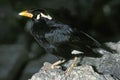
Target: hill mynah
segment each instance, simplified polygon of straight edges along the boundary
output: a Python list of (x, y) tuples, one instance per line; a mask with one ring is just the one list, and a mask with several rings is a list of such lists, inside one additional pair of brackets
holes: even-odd
[(55, 19), (46, 12), (46, 10), (42, 9), (30, 9), (32, 10), (28, 10), (20, 12), (19, 15), (22, 16), (30, 18), (32, 20), (33, 24), (30, 31), (32, 35), (39, 45), (45, 49), (45, 51), (53, 54), (61, 58), (60, 60), (52, 64), (51, 68), (53, 68), (57, 65), (62, 63), (71, 59), (74, 59), (72, 64), (67, 68), (66, 73), (67, 75), (76, 64), (79, 56), (86, 56), (101, 57), (103, 55), (103, 51), (105, 51), (104, 47), (103, 49), (100, 43), (86, 33), (82, 31), (76, 29), (71, 26), (68, 25), (55, 20)]

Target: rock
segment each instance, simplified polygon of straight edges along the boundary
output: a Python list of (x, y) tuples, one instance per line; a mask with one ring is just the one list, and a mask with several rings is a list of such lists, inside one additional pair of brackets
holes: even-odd
[[(52, 63), (56, 61), (57, 60), (56, 57), (50, 54), (46, 54), (42, 56), (37, 59), (33, 60), (29, 62), (28, 63), (23, 71), (22, 75), (20, 79), (21, 80), (26, 80), (32, 76), (34, 74), (39, 71), (39, 70), (43, 65), (44, 61), (47, 61)], [(52, 57), (52, 58), (51, 59), (51, 57)]]
[(107, 46), (114, 50), (116, 50), (120, 55), (120, 41), (116, 42), (118, 43), (112, 42), (105, 43)]
[[(78, 67), (74, 67), (70, 74), (69, 75), (65, 75), (65, 71), (63, 71), (60, 69), (55, 68), (57, 69), (50, 69), (51, 64), (49, 63), (44, 63), (44, 65), (40, 70), (39, 72), (33, 75), (31, 79), (28, 80), (106, 80), (104, 76), (99, 74), (95, 72), (94, 71), (91, 66), (85, 65), (80, 66)], [(110, 75), (106, 75), (106, 76), (108, 79), (109, 80), (114, 80)]]
[(22, 66), (27, 59), (27, 52), (25, 48), (23, 48), (25, 47), (19, 44), (20, 45), (16, 44), (13, 44), (15, 45), (4, 45), (0, 46), (0, 80), (11, 80), (15, 79), (18, 75), (18, 73), (21, 69)]
[(81, 64), (91, 65), (95, 67), (93, 68), (95, 68), (97, 72), (104, 74), (109, 74), (113, 76), (115, 78), (116, 78), (120, 79), (120, 56), (119, 49), (120, 51), (119, 47), (120, 48), (119, 44), (120, 46), (119, 42), (115, 43), (111, 42), (106, 44), (109, 45), (107, 46), (113, 49), (116, 50), (117, 53), (112, 53), (114, 54), (110, 53), (104, 54), (103, 57), (99, 58), (85, 57), (82, 62)]

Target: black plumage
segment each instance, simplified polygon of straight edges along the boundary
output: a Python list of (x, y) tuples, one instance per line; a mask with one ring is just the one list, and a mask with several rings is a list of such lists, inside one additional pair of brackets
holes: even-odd
[(80, 56), (82, 57), (81, 60), (83, 59), (83, 55), (84, 56), (101, 57), (104, 53), (105, 51), (105, 54), (107, 50), (111, 52), (113, 51), (107, 48), (108, 47), (103, 46), (97, 41), (93, 38), (84, 32), (82, 31), (76, 30), (78, 29), (74, 27), (74, 28), (68, 25), (62, 23), (58, 21), (57, 21), (53, 18), (44, 10), (38, 9), (34, 9), (36, 10), (30, 10), (21, 12), (19, 15), (31, 18), (32, 20), (32, 24), (33, 24), (30, 30), (30, 31), (32, 35), (40, 46), (44, 48), (46, 52), (53, 54), (60, 58), (60, 60), (56, 62), (51, 65), (51, 69), (53, 69), (58, 65), (73, 58), (75, 58), (74, 59), (71, 65), (67, 69), (65, 72), (66, 72), (66, 75), (70, 75), (69, 74), (74, 66), (77, 64), (78, 58)]
[[(94, 56), (98, 57), (102, 56), (102, 53), (99, 53), (101, 52), (96, 49), (102, 49), (101, 44), (90, 36), (82, 31), (76, 30), (78, 29), (73, 28), (70, 26), (57, 21), (53, 18), (47, 13), (46, 12), (45, 10), (37, 9), (35, 10), (28, 10), (27, 13), (31, 13), (32, 15), (32, 17), (31, 17), (33, 21), (32, 20), (33, 24), (33, 25), (31, 29), (31, 33), (40, 46), (44, 48), (46, 52), (48, 52), (60, 57), (61, 57), (67, 60), (74, 58), (76, 56), (84, 55), (85, 56)], [(73, 49), (74, 50), (79, 51), (81, 52), (78, 54), (72, 54)]]

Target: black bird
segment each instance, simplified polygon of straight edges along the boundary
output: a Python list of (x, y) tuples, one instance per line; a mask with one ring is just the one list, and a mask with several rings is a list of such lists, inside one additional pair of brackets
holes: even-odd
[(28, 10), (20, 12), (19, 15), (31, 18), (33, 23), (33, 26), (31, 28), (31, 33), (32, 35), (38, 43), (39, 45), (45, 49), (45, 51), (53, 54), (63, 59), (54, 63), (51, 67), (52, 68), (53, 68), (57, 65), (64, 62), (65, 61), (67, 61), (73, 58), (74, 58), (74, 60), (72, 64), (66, 71), (68, 74), (72, 68), (76, 63), (77, 59), (77, 57), (82, 56), (90, 56), (101, 57), (103, 53), (100, 49), (104, 51), (104, 49), (102, 48), (100, 43), (90, 36), (84, 32), (82, 31), (77, 30), (70, 26), (62, 23), (58, 21), (57, 21), (52, 17), (44, 10), (40, 9), (31, 9), (33, 10)]

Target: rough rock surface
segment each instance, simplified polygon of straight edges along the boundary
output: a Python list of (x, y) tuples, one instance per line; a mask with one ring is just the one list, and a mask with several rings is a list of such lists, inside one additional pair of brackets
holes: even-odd
[(50, 69), (51, 64), (49, 63), (45, 63), (44, 65), (39, 72), (32, 76), (32, 78), (28, 80), (115, 80), (109, 75), (101, 75), (95, 72), (94, 71), (92, 67), (87, 65), (83, 65), (78, 67), (74, 67), (70, 74), (68, 75), (65, 74), (65, 71), (63, 71), (60, 69), (55, 68), (57, 69)]
[(93, 68), (95, 68), (97, 72), (104, 74), (110, 74), (115, 78), (120, 79), (120, 52), (119, 54), (120, 50), (120, 43), (119, 45), (120, 42), (115, 43), (111, 42), (106, 44), (108, 45), (108, 46), (115, 50), (116, 50), (117, 53), (112, 53), (114, 54), (108, 53), (104, 54), (103, 57), (99, 58), (85, 57), (82, 62), (81, 64), (91, 65), (95, 67)]

